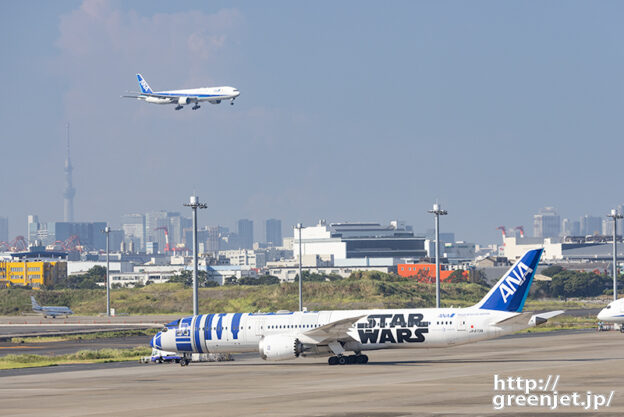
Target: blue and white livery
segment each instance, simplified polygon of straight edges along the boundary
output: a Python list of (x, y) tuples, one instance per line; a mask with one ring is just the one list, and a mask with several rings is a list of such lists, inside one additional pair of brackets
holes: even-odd
[(186, 105), (193, 104), (192, 110), (196, 110), (201, 107), (199, 103), (203, 101), (207, 101), (213, 104), (218, 104), (225, 100), (230, 100), (230, 104), (234, 105), (234, 101), (240, 94), (239, 90), (233, 87), (226, 86), (216, 87), (206, 87), (191, 89), (162, 91), (154, 92), (147, 82), (140, 74), (136, 74), (141, 92), (134, 93), (134, 95), (127, 95), (121, 96), (127, 98), (133, 98), (155, 104), (176, 104), (175, 110), (180, 110)]
[(262, 358), (268, 360), (284, 360), (314, 356), (329, 356), (329, 364), (368, 363), (368, 358), (363, 352), (381, 349), (447, 347), (489, 339), (541, 324), (564, 311), (555, 311), (541, 314), (521, 313), (543, 249), (529, 251), (518, 261), (510, 269), (478, 304), (467, 308), (439, 308), (335, 311), (308, 311), (300, 312), (280, 311), (273, 313), (232, 313), (208, 314), (186, 317), (168, 324), (153, 338), (151, 345), (156, 348), (184, 353), (183, 365), (187, 365), (190, 353), (223, 352), (233, 353), (258, 351)]

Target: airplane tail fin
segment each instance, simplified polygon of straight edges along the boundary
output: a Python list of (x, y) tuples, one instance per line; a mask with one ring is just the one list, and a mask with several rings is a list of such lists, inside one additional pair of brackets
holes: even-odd
[(139, 84), (142, 93), (152, 94), (154, 92), (153, 91), (147, 82), (142, 76), (141, 74), (137, 74), (136, 73)]
[(39, 309), (40, 307), (40, 306), (35, 299), (34, 296), (31, 296), (31, 301), (33, 310), (34, 309)]
[(544, 249), (537, 249), (526, 252), (523, 257), (514, 264), (479, 303), (474, 306), (476, 308), (512, 312), (521, 312), (530, 289), (537, 266)]

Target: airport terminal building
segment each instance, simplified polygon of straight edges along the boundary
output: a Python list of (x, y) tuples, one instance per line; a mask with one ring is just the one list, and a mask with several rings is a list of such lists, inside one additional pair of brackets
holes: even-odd
[[(360, 258), (407, 258), (418, 259), (426, 256), (425, 243), (425, 238), (415, 236), (411, 228), (400, 221), (392, 221), (387, 227), (377, 223), (327, 223), (322, 219), (316, 226), (301, 228), (301, 234), (302, 256), (312, 255), (326, 257), (332, 256), (333, 260)], [(298, 257), (299, 237), (299, 230), (294, 227), (293, 253)]]

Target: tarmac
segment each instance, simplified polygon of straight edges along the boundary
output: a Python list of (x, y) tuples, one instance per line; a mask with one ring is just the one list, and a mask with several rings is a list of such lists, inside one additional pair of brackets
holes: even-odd
[[(624, 367), (624, 335), (618, 332), (562, 331), (543, 334), (525, 334), (449, 348), (376, 351), (369, 354), (370, 362), (366, 365), (328, 366), (325, 358), (311, 358), (280, 362), (266, 362), (254, 355), (237, 355), (234, 362), (194, 363), (186, 367), (173, 364), (111, 364), (58, 366), (53, 369), (0, 372), (0, 401), (2, 416), (137, 416), (164, 417), (188, 415), (227, 416), (302, 416), (347, 417), (363, 416), (384, 417), (426, 415), (465, 416), (486, 415), (509, 416), (523, 415), (608, 416), (624, 416), (624, 390), (622, 375)], [(510, 387), (494, 390), (495, 374), (498, 378), (519, 377), (552, 382), (536, 394), (564, 396), (576, 392), (585, 400), (587, 391), (610, 398), (610, 406), (599, 409), (565, 406), (554, 409), (513, 404), (499, 410), (494, 409), (494, 397), (498, 395), (524, 395)]]

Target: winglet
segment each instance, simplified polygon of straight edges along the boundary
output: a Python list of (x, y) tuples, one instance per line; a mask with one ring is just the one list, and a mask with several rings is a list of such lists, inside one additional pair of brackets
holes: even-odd
[(147, 82), (142, 76), (142, 75), (138, 73), (137, 77), (139, 84), (142, 93), (151, 94), (153, 93), (153, 91)]

